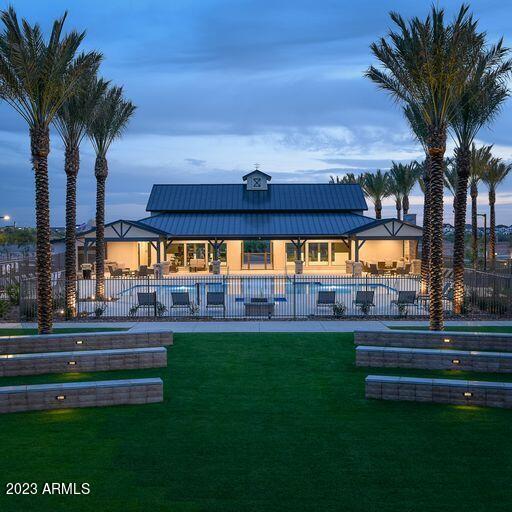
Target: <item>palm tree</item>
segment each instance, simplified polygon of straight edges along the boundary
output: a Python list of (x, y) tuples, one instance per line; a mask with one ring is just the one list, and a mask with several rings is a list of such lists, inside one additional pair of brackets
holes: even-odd
[(490, 216), (489, 254), (491, 262), (491, 268), (494, 268), (496, 253), (496, 220), (495, 213), (496, 191), (497, 186), (503, 182), (512, 169), (512, 164), (506, 164), (499, 158), (493, 158), (482, 176), (482, 180), (488, 186), (488, 192)]
[(402, 205), (404, 197), (403, 190), (399, 181), (393, 176), (390, 173), (388, 176), (388, 190), (390, 195), (394, 197), (395, 200), (396, 216), (398, 220), (401, 220), (402, 216), (401, 217)]
[(471, 200), (472, 252), (473, 267), (476, 268), (478, 261), (478, 219), (477, 215), (478, 211), (477, 207), (478, 189), (478, 184), (490, 163), (492, 156), (491, 151), (493, 146), (483, 146), (477, 149), (474, 142), (471, 149), (470, 162), (470, 167), (469, 184)]
[(389, 177), (388, 173), (384, 173), (380, 170), (378, 170), (374, 173), (365, 173), (361, 179), (361, 186), (365, 194), (374, 204), (376, 219), (381, 219), (382, 209), (382, 200), (392, 194), (391, 193), (389, 187)]
[(360, 183), (362, 175), (357, 176), (353, 173), (346, 173), (345, 175), (339, 176), (330, 176), (330, 180), (329, 183), (332, 184), (356, 184)]
[(68, 318), (75, 315), (76, 307), (76, 195), (77, 178), (80, 164), (80, 146), (98, 103), (105, 91), (108, 84), (103, 80), (95, 78), (97, 69), (93, 69), (89, 74), (85, 75), (81, 81), (78, 92), (63, 103), (54, 120), (54, 124), (63, 142), (65, 149), (65, 159), (64, 168), (66, 175), (66, 211), (65, 264), (65, 300), (66, 304), (65, 311)]
[(96, 153), (95, 174), (97, 186), (96, 213), (96, 298), (101, 300), (104, 296), (104, 264), (105, 246), (104, 235), (105, 213), (105, 187), (108, 171), (107, 153), (113, 141), (122, 135), (136, 107), (129, 101), (124, 99), (122, 87), (113, 86), (108, 88), (99, 101), (94, 116), (89, 124), (87, 132)]
[(431, 243), (430, 250), (430, 329), (443, 330), (443, 189), (444, 157), (446, 146), (447, 129), (464, 89), (468, 76), (470, 76), (485, 39), (484, 35), (476, 32), (476, 23), (468, 12), (468, 6), (462, 6), (453, 22), (446, 25), (444, 19), (444, 11), (433, 6), (425, 21), (415, 17), (407, 23), (398, 13), (392, 13), (391, 18), (397, 27), (397, 31), (391, 31), (388, 38), (382, 38), (370, 47), (383, 69), (371, 66), (366, 75), (379, 86), (388, 92), (405, 106), (413, 105), (422, 117), (428, 133), (426, 141), (430, 164)]
[(0, 96), (28, 123), (31, 143), (31, 157), (35, 178), (36, 246), (37, 297), (38, 330), (42, 334), (50, 333), (52, 329), (52, 297), (48, 159), (50, 148), (50, 125), (62, 104), (75, 93), (77, 84), (84, 73), (97, 66), (100, 56), (93, 52), (76, 56), (77, 51), (86, 33), (73, 31), (66, 35), (62, 34), (66, 14), (54, 22), (49, 40), (45, 40), (39, 24), (31, 25), (24, 19), (20, 28), (15, 10), (11, 7), (0, 13), (0, 18), (4, 25), (4, 31), (0, 36)]
[(505, 59), (509, 50), (503, 47), (501, 39), (496, 45), (489, 48), (485, 47), (481, 50), (477, 63), (474, 67), (473, 74), (469, 76), (460, 101), (455, 110), (455, 114), (451, 121), (451, 128), (454, 134), (457, 145), (455, 152), (457, 175), (457, 181), (455, 198), (453, 267), (454, 277), (454, 312), (459, 315), (462, 311), (464, 296), (464, 269), (467, 192), (471, 166), (471, 148), (475, 137), (480, 129), (494, 119), (499, 111), (501, 106), (509, 94), (507, 81), (512, 67), (511, 61)]
[(409, 200), (409, 196), (412, 190), (418, 181), (419, 175), (416, 162), (413, 162), (406, 164), (392, 162), (392, 166), (390, 170), (390, 177), (396, 184), (397, 188), (401, 191), (403, 214), (405, 215), (408, 213), (410, 205)]

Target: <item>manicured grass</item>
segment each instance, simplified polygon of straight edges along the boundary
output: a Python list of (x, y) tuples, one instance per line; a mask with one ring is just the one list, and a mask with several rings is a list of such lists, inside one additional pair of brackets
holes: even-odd
[[(445, 330), (449, 331), (470, 332), (483, 332), (506, 333), (512, 333), (512, 326), (498, 326), (446, 326)], [(403, 330), (426, 330), (429, 328), (425, 326), (388, 326), (392, 329)]]
[[(364, 377), (369, 373), (465, 378), (470, 374), (438, 372), (362, 369), (355, 368), (352, 335), (325, 333), (289, 334), (240, 334), (176, 334), (174, 346), (169, 351), (169, 368), (162, 370), (132, 371), (98, 374), (2, 379), (1, 385), (56, 381), (161, 376), (165, 384), (165, 401), (161, 404), (4, 415), (0, 417), (2, 488), (5, 482), (90, 482), (92, 491), (89, 496), (6, 496), (0, 492), (0, 511), (88, 511), (173, 511), (243, 512), (260, 511), (337, 511), (470, 511), (509, 510), (512, 505), (512, 461), (511, 410), (504, 410), (425, 404), (370, 401), (364, 400)], [(491, 375), (471, 374), (471, 379), (508, 379)]]
[[(53, 332), (57, 334), (63, 333), (84, 332), (94, 332), (117, 331), (125, 331), (129, 328), (90, 328), (56, 328)], [(0, 328), (0, 336), (9, 336), (26, 335), (37, 334), (37, 329), (27, 328)]]

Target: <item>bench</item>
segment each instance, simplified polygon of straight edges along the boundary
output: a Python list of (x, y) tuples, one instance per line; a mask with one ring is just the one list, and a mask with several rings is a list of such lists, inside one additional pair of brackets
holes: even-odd
[(356, 350), (356, 366), (387, 367), (444, 370), (455, 370), (506, 373), (512, 373), (512, 353), (466, 351), (431, 349), (418, 349), (391, 347), (380, 347), (358, 346)]
[(149, 347), (151, 348), (117, 349), (59, 352), (45, 353), (0, 355), (0, 377), (44, 374), (55, 373), (83, 372), (106, 371), (128, 369), (158, 368), (167, 366), (167, 350), (163, 347)]
[(512, 408), (512, 383), (490, 382), (441, 379), (433, 379), (368, 375), (365, 380), (365, 394), (367, 399), (394, 400), (405, 401), (428, 402), (461, 405), (470, 405), (507, 408)]
[(390, 329), (379, 331), (368, 331), (360, 330), (354, 332), (354, 341), (355, 345), (385, 346), (394, 347), (411, 347), (416, 348), (439, 349), (475, 350), (480, 351), (512, 352), (512, 334), (463, 332), (416, 330), (397, 330)]
[(0, 413), (83, 407), (94, 407), (115, 405), (155, 403), (163, 401), (163, 384), (161, 378), (147, 378), (145, 379), (136, 379), (84, 382), (75, 382), (59, 384), (50, 384), (0, 387)]
[(173, 344), (173, 333), (169, 331), (148, 331), (144, 332), (120, 331), (112, 331), (108, 332), (101, 332), (62, 334), (15, 336), (0, 336), (0, 354), (13, 354), (47, 352), (90, 350), (168, 346)]

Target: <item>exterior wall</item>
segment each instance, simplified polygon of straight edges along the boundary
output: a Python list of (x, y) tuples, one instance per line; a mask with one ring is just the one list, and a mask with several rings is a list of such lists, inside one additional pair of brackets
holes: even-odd
[[(377, 262), (378, 261), (387, 261), (396, 260), (404, 256), (404, 244), (403, 240), (367, 240), (359, 251), (359, 259), (365, 261)], [(405, 255), (409, 255), (406, 252)]]
[(116, 261), (124, 267), (128, 267), (132, 269), (138, 269), (138, 250), (137, 246), (138, 242), (107, 242), (107, 257), (108, 261)]
[(235, 241), (226, 241), (227, 257), (227, 265), (230, 271), (234, 271), (241, 270), (242, 246), (241, 241)]
[(280, 271), (284, 271), (286, 268), (286, 242), (279, 240), (277, 241), (273, 241), (272, 245), (273, 255), (273, 266), (274, 270)]

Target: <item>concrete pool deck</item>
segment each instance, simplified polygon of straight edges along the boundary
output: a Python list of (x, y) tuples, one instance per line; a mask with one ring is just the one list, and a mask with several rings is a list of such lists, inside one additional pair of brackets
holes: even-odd
[[(412, 328), (428, 325), (428, 321), (380, 321), (376, 320), (350, 321), (280, 321), (273, 320), (269, 321), (208, 321), (196, 322), (192, 321), (182, 322), (169, 322), (165, 321), (147, 322), (137, 322), (133, 321), (121, 322), (54, 322), (54, 328), (112, 328), (116, 327), (125, 328), (136, 331), (147, 330), (171, 330), (177, 333), (202, 333), (245, 332), (352, 332), (357, 329), (372, 330), (380, 330), (396, 326), (406, 326)], [(512, 320), (504, 321), (446, 321), (445, 326), (464, 326), (468, 327), (491, 326), (512, 327)], [(0, 323), (0, 329), (27, 328), (36, 328), (38, 324), (31, 322), (25, 323)]]

